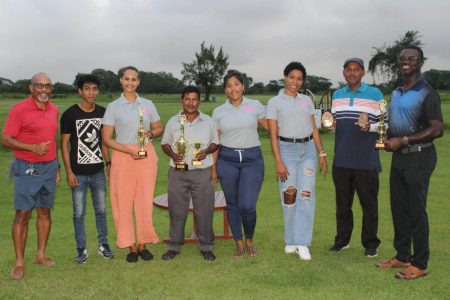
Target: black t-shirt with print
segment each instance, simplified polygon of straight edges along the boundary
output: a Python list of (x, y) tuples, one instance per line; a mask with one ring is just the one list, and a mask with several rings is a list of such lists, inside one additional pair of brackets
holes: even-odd
[(104, 167), (101, 149), (102, 142), (101, 137), (101, 131), (102, 119), (106, 108), (96, 104), (93, 112), (86, 112), (81, 109), (77, 103), (67, 109), (62, 115), (60, 122), (60, 129), (62, 134), (70, 134), (70, 161), (72, 170), (75, 175), (93, 175), (101, 171)]

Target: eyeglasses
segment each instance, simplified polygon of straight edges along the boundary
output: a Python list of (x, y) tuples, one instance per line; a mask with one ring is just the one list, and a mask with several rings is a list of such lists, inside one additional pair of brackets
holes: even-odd
[(30, 164), (29, 168), (26, 169), (24, 173), (26, 174), (24, 175), (29, 175), (35, 177), (39, 176), (38, 172), (34, 168), (33, 164)]
[(413, 63), (413, 64), (419, 61), (420, 60), (419, 57), (413, 56), (407, 56), (409, 57), (403, 56), (399, 56), (397, 59), (399, 63)]
[(45, 84), (41, 83), (36, 83), (32, 84), (32, 86), (38, 89), (43, 89), (45, 88), (49, 90), (53, 89), (53, 85), (50, 83)]

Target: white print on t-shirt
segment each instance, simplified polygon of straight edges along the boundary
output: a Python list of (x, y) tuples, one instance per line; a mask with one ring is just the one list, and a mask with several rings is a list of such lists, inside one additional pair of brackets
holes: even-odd
[(99, 145), (99, 141), (101, 124), (101, 118), (95, 118), (91, 119), (86, 119), (76, 120), (76, 126), (78, 141), (78, 145), (77, 164), (94, 164), (101, 163), (103, 160), (101, 150), (101, 145)]

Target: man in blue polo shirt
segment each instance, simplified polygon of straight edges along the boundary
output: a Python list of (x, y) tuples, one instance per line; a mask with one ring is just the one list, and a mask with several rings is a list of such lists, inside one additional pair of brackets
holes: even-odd
[[(378, 175), (381, 170), (379, 155), (375, 148), (377, 136), (374, 124), (379, 121), (379, 102), (383, 99), (383, 95), (378, 89), (361, 82), (362, 78), (365, 74), (363, 60), (359, 58), (348, 58), (344, 63), (343, 76), (348, 84), (337, 91), (333, 94), (332, 103), (332, 112), (336, 121), (334, 159), (332, 172), (336, 196), (336, 211), (337, 231), (334, 244), (329, 250), (337, 252), (348, 248), (353, 228), (353, 216), (352, 207), (355, 191), (357, 192), (362, 208), (363, 214), (361, 240), (367, 257), (377, 257), (377, 251), (380, 241), (377, 236), (378, 224), (378, 200), (379, 180)], [(368, 119), (363, 128), (358, 125), (358, 118), (362, 113), (367, 113)]]
[(433, 88), (423, 79), (421, 71), (424, 61), (423, 50), (415, 46), (404, 47), (398, 58), (402, 80), (400, 87), (393, 91), (389, 111), (389, 121), (388, 138), (385, 142), (386, 150), (393, 151), (390, 178), (390, 198), (394, 229), (394, 247), (397, 253), (395, 257), (381, 262), (377, 265), (381, 268), (392, 268), (403, 267), (404, 269), (395, 275), (400, 279), (414, 279), (427, 275), (426, 271), (429, 258), (429, 226), (426, 205), (430, 177), (436, 165), (437, 156), (433, 140), (443, 135), (443, 120), (439, 96)]

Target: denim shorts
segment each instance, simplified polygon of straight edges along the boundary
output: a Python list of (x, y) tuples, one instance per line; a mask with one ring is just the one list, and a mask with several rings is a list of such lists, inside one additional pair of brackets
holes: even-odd
[(14, 209), (28, 211), (36, 207), (51, 208), (53, 207), (56, 185), (56, 176), (58, 168), (58, 161), (56, 160), (39, 163), (32, 163), (22, 160), (16, 158), (11, 167), (11, 172), (14, 177)]

